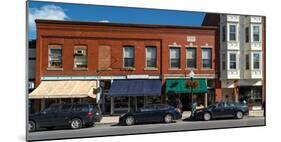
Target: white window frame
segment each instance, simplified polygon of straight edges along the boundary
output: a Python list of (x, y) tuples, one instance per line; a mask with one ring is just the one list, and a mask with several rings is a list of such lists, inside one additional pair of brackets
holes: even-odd
[[(186, 68), (195, 69), (197, 68), (197, 48), (192, 47), (188, 47), (187, 49), (186, 47)], [(195, 55), (195, 56), (196, 57), (192, 58), (195, 62), (194, 67), (188, 67), (187, 65), (187, 61), (188, 59), (187, 54), (188, 50), (193, 50)]]
[[(88, 67), (88, 62), (87, 50), (87, 46), (82, 45), (84, 46), (82, 46), (78, 45), (80, 46), (75, 46), (74, 49), (74, 59), (73, 57), (74, 67), (76, 69), (87, 69)], [(77, 63), (76, 65), (77, 61), (76, 63), (76, 57), (79, 55), (76, 55), (76, 51), (79, 50), (84, 50), (85, 54), (84, 52), (85, 55), (82, 56), (85, 57), (86, 63), (86, 65), (87, 67), (77, 67)]]
[[(123, 46), (123, 68), (135, 68), (135, 50), (134, 46)], [(125, 49), (128, 48), (133, 49), (133, 55), (132, 53), (133, 57), (132, 57), (134, 61), (133, 62), (133, 66), (125, 66), (125, 57), (126, 59), (125, 54)]]
[[(255, 70), (260, 70), (261, 68), (261, 53), (255, 52), (253, 53), (252, 54), (252, 68)], [(254, 55), (257, 54), (259, 55), (259, 68), (255, 68), (255, 59)]]
[[(201, 63), (202, 69), (212, 69), (213, 67), (212, 63), (213, 57), (213, 49), (212, 48), (204, 47), (201, 49), (201, 54), (202, 60), (201, 58), (202, 64)], [(203, 56), (203, 52), (205, 49), (210, 51), (210, 67), (204, 67), (203, 63), (204, 65), (204, 63), (203, 59), (204, 61)]]
[[(48, 48), (48, 68), (62, 68), (63, 66), (63, 58), (62, 60), (63, 56), (62, 47), (61, 45), (49, 45)], [(51, 66), (50, 62), (51, 62), (50, 58), (51, 54), (51, 50), (55, 50), (56, 49), (60, 49), (61, 51), (60, 59), (61, 63), (61, 66)]]
[[(253, 25), (252, 28), (252, 38), (253, 42), (260, 42), (261, 40), (261, 26), (259, 25)], [(258, 27), (258, 41), (255, 41), (255, 34), (254, 36), (255, 32), (254, 34), (255, 30), (254, 32), (254, 27)]]
[[(157, 50), (156, 46), (146, 46), (146, 50), (145, 59), (145, 67), (148, 68), (157, 68)], [(147, 62), (148, 57), (147, 59), (148, 48), (154, 49), (155, 51), (155, 56), (154, 54), (155, 57), (154, 58), (155, 62), (155, 66), (153, 67), (148, 67)], [(153, 58), (152, 57), (152, 59), (153, 59)]]
[[(237, 28), (238, 30), (238, 25), (236, 24), (229, 24), (228, 27), (228, 37), (229, 41), (237, 41), (237, 35), (238, 32)], [(235, 37), (234, 35), (235, 39), (236, 40), (232, 40), (231, 37), (231, 27), (230, 29), (231, 26), (235, 26)]]
[[(170, 47), (169, 50), (169, 56), (170, 68), (174, 69), (178, 69), (181, 67), (181, 63), (180, 60), (181, 56), (180, 53), (181, 55), (180, 50), (182, 48), (178, 47)], [(179, 66), (177, 67), (172, 67), (172, 65), (171, 58), (172, 60), (171, 55), (171, 50), (173, 49), (177, 49), (179, 52), (179, 57), (174, 59), (178, 59), (179, 63)]]
[[(238, 64), (237, 57), (238, 57), (237, 53), (234, 53), (232, 52), (228, 54), (229, 56), (228, 60), (229, 58), (228, 62), (229, 62), (228, 66), (229, 64), (228, 68), (231, 70), (237, 70), (238, 66)], [(235, 62), (234, 60), (235, 64), (235, 68), (231, 68), (231, 61), (232, 63), (231, 59), (231, 55), (235, 54), (233, 55), (235, 55)]]

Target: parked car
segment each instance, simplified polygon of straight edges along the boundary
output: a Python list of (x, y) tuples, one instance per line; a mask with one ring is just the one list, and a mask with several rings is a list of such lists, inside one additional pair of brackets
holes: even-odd
[(244, 116), (249, 114), (248, 106), (247, 105), (243, 103), (227, 102), (222, 102), (215, 104), (203, 109), (197, 110), (196, 111), (194, 115), (194, 116), (196, 119), (205, 120), (207, 121), (211, 119), (222, 118), (233, 118), (242, 119)]
[(153, 105), (148, 105), (134, 112), (129, 112), (124, 114), (120, 116), (119, 121), (120, 124), (132, 125), (137, 123), (154, 122), (161, 122), (170, 123), (174, 120), (181, 119), (182, 115), (177, 109), (172, 106), (164, 104), (151, 104)]
[(45, 128), (50, 129), (55, 127), (68, 126), (73, 129), (76, 129), (84, 127), (91, 126), (96, 122), (99, 122), (102, 118), (101, 112), (99, 108), (99, 107), (96, 106), (88, 103), (68, 103), (66, 104), (54, 104), (40, 112), (33, 114), (32, 113), (29, 117), (29, 131), (33, 131), (40, 128)]

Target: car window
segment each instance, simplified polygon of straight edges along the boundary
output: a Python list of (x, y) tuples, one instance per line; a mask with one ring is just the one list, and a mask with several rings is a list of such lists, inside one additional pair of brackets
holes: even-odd
[(61, 110), (64, 112), (66, 112), (70, 110), (71, 106), (72, 105), (66, 104), (64, 105), (63, 105)]
[(165, 110), (169, 109), (169, 106), (165, 105), (157, 105), (156, 108), (158, 110)]
[(141, 109), (142, 112), (147, 111), (151, 111), (155, 110), (155, 106), (153, 105), (148, 105), (142, 108)]
[(77, 104), (79, 105), (74, 105), (73, 107), (73, 111), (78, 112), (83, 112), (88, 111), (88, 105)]
[(60, 111), (60, 109), (61, 105), (51, 105), (50, 107), (44, 110), (44, 112), (48, 113), (52, 113)]

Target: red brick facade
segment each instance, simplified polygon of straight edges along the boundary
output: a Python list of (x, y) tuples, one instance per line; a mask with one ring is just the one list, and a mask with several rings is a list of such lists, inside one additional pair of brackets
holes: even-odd
[[(196, 48), (196, 69), (194, 69), (195, 74), (200, 74), (217, 76), (216, 65), (217, 56), (215, 51), (217, 47), (216, 38), (217, 28), (211, 27), (191, 27), (169, 26), (145, 25), (134, 25), (122, 24), (100, 23), (72, 22), (58, 21), (37, 20), (37, 49), (36, 54), (37, 58), (36, 63), (36, 86), (39, 85), (41, 77), (52, 76), (94, 76), (98, 75), (105, 76), (113, 76), (133, 74), (135, 75), (139, 74), (156, 75), (164, 78), (171, 74), (175, 76), (183, 76), (189, 73), (190, 69), (186, 69), (186, 48), (192, 47)], [(61, 45), (62, 51), (62, 70), (48, 70), (48, 46), (53, 44)], [(87, 48), (87, 52), (88, 68), (84, 70), (74, 70), (74, 47), (80, 45), (85, 45)], [(135, 68), (131, 70), (123, 69), (123, 46), (128, 45), (134, 47), (134, 54)], [(150, 70), (145, 68), (145, 62), (146, 46), (152, 46), (156, 47), (157, 54), (156, 63), (156, 69)], [(170, 69), (169, 52), (170, 46), (176, 46), (174, 45), (180, 46), (180, 68), (176, 70)], [(212, 69), (202, 69), (202, 48), (212, 48)], [(196, 37), (196, 41), (191, 43), (187, 41), (187, 36), (192, 36)], [(110, 65), (109, 68), (104, 69), (104, 67)], [(97, 70), (104, 70), (100, 72)], [(103, 49), (104, 47), (108, 49)]]

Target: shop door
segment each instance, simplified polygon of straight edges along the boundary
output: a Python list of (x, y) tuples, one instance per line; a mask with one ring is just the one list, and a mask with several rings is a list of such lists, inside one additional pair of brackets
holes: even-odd
[(180, 98), (183, 106), (182, 110), (183, 108), (183, 112), (184, 111), (190, 110), (190, 104), (191, 100), (190, 99), (189, 94), (181, 94)]

